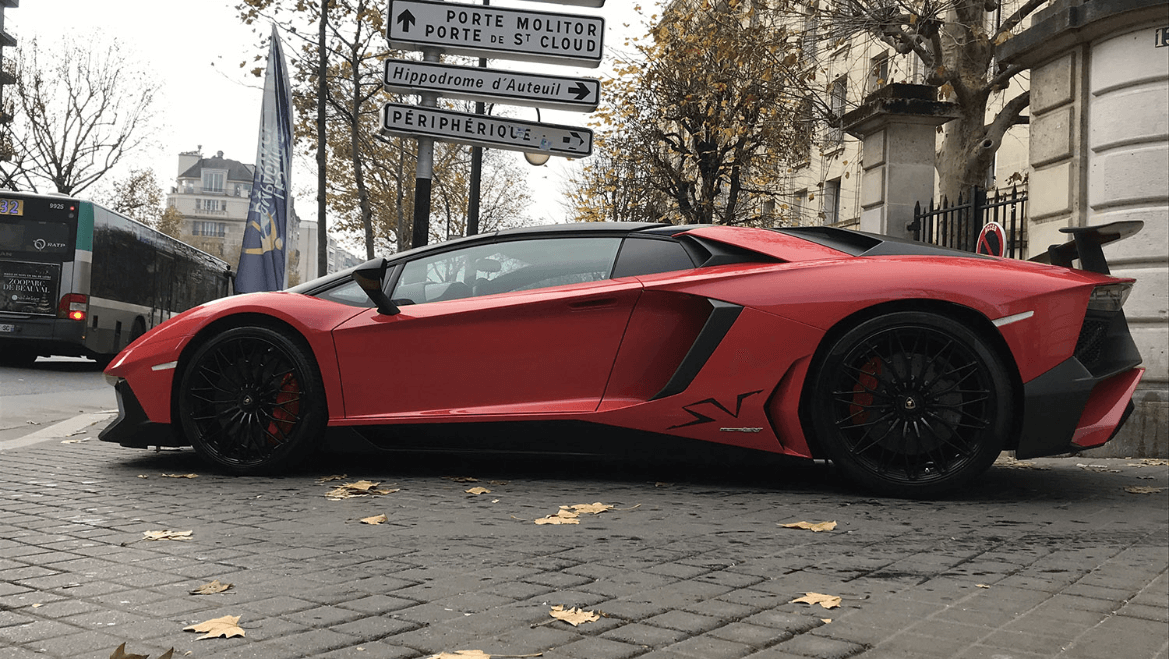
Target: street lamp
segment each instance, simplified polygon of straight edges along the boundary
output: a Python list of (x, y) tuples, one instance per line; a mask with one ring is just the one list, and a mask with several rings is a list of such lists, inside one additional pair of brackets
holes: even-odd
[[(529, 164), (535, 166), (540, 166), (545, 164), (550, 158), (550, 154), (545, 152), (538, 153), (524, 152), (524, 157)], [(537, 122), (541, 123), (540, 109), (535, 107), (537, 114)]]

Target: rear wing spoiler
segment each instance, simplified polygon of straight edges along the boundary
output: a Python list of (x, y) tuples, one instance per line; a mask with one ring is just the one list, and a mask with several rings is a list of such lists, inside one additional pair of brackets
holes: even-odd
[(1046, 252), (1029, 259), (1031, 261), (1072, 268), (1073, 260), (1080, 259), (1081, 269), (1106, 275), (1110, 273), (1103, 251), (1103, 245), (1132, 236), (1141, 230), (1145, 224), (1141, 221), (1129, 220), (1094, 226), (1061, 228), (1060, 232), (1072, 234), (1073, 240), (1064, 244), (1050, 246)]

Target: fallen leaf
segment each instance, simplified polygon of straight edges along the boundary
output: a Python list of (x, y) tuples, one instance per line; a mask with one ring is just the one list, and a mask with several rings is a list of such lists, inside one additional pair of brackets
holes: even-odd
[(808, 592), (803, 597), (792, 600), (790, 603), (808, 603), (810, 606), (819, 604), (825, 609), (831, 609), (839, 607), (842, 600), (841, 597), (818, 593)]
[(1127, 463), (1127, 466), (1134, 466), (1138, 467), (1149, 466), (1165, 466), (1170, 465), (1170, 460), (1165, 459), (1143, 458), (1136, 463)]
[(982, 584), (976, 584), (976, 587), (979, 588), (986, 589), (990, 589), (991, 587), (990, 585)]
[(318, 483), (324, 483), (341, 480), (345, 480), (348, 476), (344, 474), (339, 475), (333, 475), (322, 477), (317, 480)]
[(1037, 470), (1048, 470), (1049, 468), (1045, 466), (1041, 466), (1029, 461), (1021, 461), (1006, 455), (1002, 455), (994, 461), (994, 466), (1005, 466), (1011, 468), (1015, 468)]
[(223, 592), (233, 587), (233, 584), (220, 582), (218, 579), (202, 585), (189, 592), (193, 595), (200, 595), (215, 594)]
[(486, 488), (477, 486), (469, 489), (464, 492), (475, 495), (478, 495), (491, 493), (491, 490)]
[[(110, 659), (149, 659), (148, 655), (143, 655), (128, 653), (125, 650), (125, 643), (123, 643), (110, 655)], [(159, 656), (158, 659), (171, 659), (173, 655), (174, 649), (172, 648), (166, 652)]]
[(1126, 492), (1137, 494), (1152, 494), (1159, 493), (1167, 488), (1161, 487), (1137, 486), (1130, 486), (1125, 488)]
[(498, 487), (502, 485), (506, 485), (512, 481), (488, 481), (488, 485), (494, 485)]
[(426, 659), (523, 659), (543, 656), (540, 652), (532, 654), (516, 655), (491, 655), (479, 650), (461, 650), (453, 652), (443, 652), (427, 657)]
[(789, 528), (802, 529), (809, 530), (813, 532), (817, 532), (830, 531), (836, 528), (838, 522), (831, 521), (812, 523), (805, 521), (800, 522), (780, 524), (778, 526)]
[[(60, 441), (63, 444), (73, 444), (85, 442), (90, 440), (91, 438), (88, 437), (84, 438), (68, 439)], [(138, 655), (125, 655), (131, 657), (140, 656)]]
[(824, 618), (819, 619), (823, 622), (823, 623), (828, 624), (832, 622), (832, 619)]
[(137, 476), (138, 478), (145, 479), (150, 478), (148, 477), (150, 476), (141, 474)]
[(161, 531), (149, 531), (143, 532), (143, 539), (152, 541), (163, 540), (182, 540), (189, 539), (192, 535), (194, 531), (177, 531), (163, 530)]
[(346, 483), (331, 490), (324, 495), (328, 500), (337, 500), (375, 495), (382, 495), (398, 492), (401, 488), (387, 489), (377, 489), (379, 483), (366, 480), (350, 483)]
[(564, 506), (560, 507), (563, 509), (568, 509), (578, 514), (594, 514), (596, 515), (614, 508), (614, 506), (596, 502), (592, 504), (576, 504), (568, 507)]
[(445, 478), (454, 482), (461, 483), (465, 483), (478, 482), (478, 479), (473, 477), (459, 476), (448, 476), (443, 478)]
[(184, 631), (204, 632), (203, 636), (198, 637), (198, 640), (220, 637), (227, 638), (231, 638), (237, 636), (243, 637), (246, 633), (237, 625), (241, 616), (231, 616), (229, 615), (214, 619), (190, 626), (184, 628)]
[(574, 608), (566, 609), (561, 605), (556, 605), (551, 608), (550, 615), (554, 618), (569, 623), (575, 627), (581, 624), (591, 622), (598, 620), (600, 616), (596, 612), (590, 611), (584, 611), (579, 608)]
[(191, 479), (198, 478), (198, 474), (191, 473), (189, 474), (170, 474), (162, 473), (160, 477), (171, 478), (180, 478)]
[(39, 608), (43, 606), (43, 603), (35, 603), (31, 605), (31, 608)]
[(365, 524), (374, 525), (381, 524), (389, 520), (385, 514), (380, 514), (380, 515), (363, 518), (360, 521)]
[(540, 525), (576, 525), (580, 523), (580, 520), (575, 515), (567, 516), (563, 516), (559, 515), (552, 515), (535, 520), (535, 524)]

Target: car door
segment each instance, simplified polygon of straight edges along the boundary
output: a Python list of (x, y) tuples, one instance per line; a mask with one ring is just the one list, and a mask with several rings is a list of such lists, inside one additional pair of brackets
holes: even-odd
[(621, 237), (550, 237), (483, 244), (421, 257), (405, 264), (391, 294), (401, 313), (383, 316), (374, 309), (364, 312), (334, 330), (347, 418), (362, 419), (592, 411), (597, 409), (632, 309), (642, 288), (636, 279), (609, 280)]

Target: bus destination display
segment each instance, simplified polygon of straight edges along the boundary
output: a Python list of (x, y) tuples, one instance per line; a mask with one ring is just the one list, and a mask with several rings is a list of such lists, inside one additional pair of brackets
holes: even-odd
[(24, 215), (24, 205), (23, 200), (14, 199), (0, 198), (0, 215), (20, 216)]

